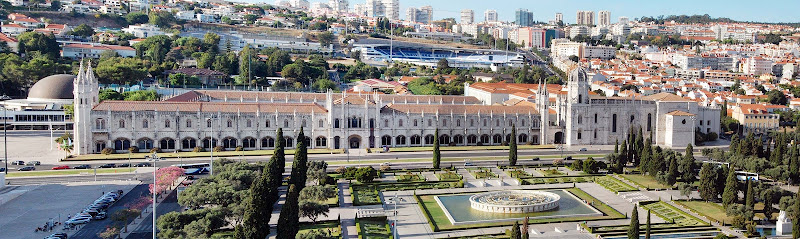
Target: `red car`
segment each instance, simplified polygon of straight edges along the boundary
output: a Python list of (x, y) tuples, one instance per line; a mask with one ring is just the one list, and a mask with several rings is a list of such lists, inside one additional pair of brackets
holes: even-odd
[(52, 168), (52, 170), (70, 169), (70, 166), (66, 165), (60, 165), (62, 166), (57, 166)]

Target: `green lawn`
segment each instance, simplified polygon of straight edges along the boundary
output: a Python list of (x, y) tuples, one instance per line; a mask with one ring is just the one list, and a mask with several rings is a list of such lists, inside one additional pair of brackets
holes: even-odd
[(648, 175), (634, 174), (621, 174), (620, 176), (635, 184), (640, 187), (650, 189), (672, 189), (672, 187), (668, 185), (663, 184), (659, 182), (653, 177)]
[[(134, 153), (130, 154), (124, 153), (114, 154), (107, 155), (99, 154), (77, 155), (64, 160), (67, 161), (103, 160), (124, 159), (128, 159), (130, 155), (130, 159), (143, 159), (147, 156), (151, 156), (151, 153)], [(239, 156), (268, 156), (273, 154), (274, 150), (252, 150), (250, 151), (235, 151), (213, 152), (214, 156), (226, 157)], [(162, 158), (180, 158), (209, 157), (212, 152), (179, 152), (177, 153), (171, 152), (169, 153), (159, 153), (158, 155)], [(343, 153), (343, 149), (308, 149), (308, 154), (324, 154)], [(283, 151), (288, 155), (294, 154), (295, 149), (287, 149)]]
[(456, 181), (461, 180), (463, 176), (452, 171), (445, 171), (447, 172), (439, 173), (435, 174), (439, 180), (440, 181)]
[[(450, 222), (443, 209), (439, 206), (434, 197), (435, 195), (416, 196), (422, 210), (430, 221), (430, 225), (434, 231), (458, 230), (462, 229), (479, 228), (505, 226), (512, 225), (514, 222), (494, 222), (454, 225)], [(535, 224), (560, 222), (583, 221), (614, 219), (618, 219), (626, 217), (612, 208), (577, 188), (569, 188), (568, 191), (579, 198), (586, 201), (597, 209), (604, 213), (604, 216), (573, 217), (563, 218), (531, 219), (528, 223)]]
[(721, 204), (710, 202), (699, 201), (695, 201), (675, 200), (674, 202), (687, 208), (698, 214), (719, 222), (732, 223), (733, 218), (726, 215), (725, 210)]
[(589, 182), (593, 181), (596, 176), (564, 176), (560, 177), (537, 177), (521, 179), (524, 185), (546, 184), (561, 183), (578, 183)]
[(425, 181), (425, 177), (424, 176), (420, 174), (416, 174), (412, 173), (408, 172), (410, 173), (398, 174), (400, 175), (395, 175), (396, 180), (399, 182), (423, 182)]
[(381, 204), (381, 202), (377, 188), (377, 187), (370, 185), (351, 185), (352, 192), (351, 196), (353, 201), (353, 206), (368, 205), (372, 205)]
[(301, 224), (297, 237), (302, 239), (302, 235), (308, 233), (313, 230), (318, 230), (316, 231), (322, 232), (323, 238), (328, 239), (336, 239), (341, 238), (341, 228), (338, 221), (328, 221), (324, 222), (317, 222), (316, 224), (306, 223)]
[(556, 169), (548, 169), (546, 170), (538, 170), (539, 173), (546, 177), (555, 176), (565, 175), (565, 173), (560, 171)]
[(610, 176), (602, 176), (604, 177), (599, 177), (595, 178), (595, 183), (596, 183), (602, 186), (611, 191), (618, 193), (618, 192), (637, 191), (638, 189), (619, 180)]
[(509, 171), (505, 171), (510, 177), (517, 178), (521, 178), (530, 177), (531, 175), (523, 170), (507, 170)]
[(480, 168), (470, 168), (466, 169), (477, 179), (490, 178), (497, 178), (497, 175), (490, 171), (492, 170), (488, 168), (478, 167)]
[(667, 202), (659, 201), (658, 202), (652, 203), (642, 206), (643, 208), (651, 210), (654, 214), (660, 217), (668, 222), (673, 222), (685, 226), (691, 226), (708, 225), (708, 223), (700, 219), (690, 215), (678, 209), (673, 206), (666, 203)]
[[(10, 171), (7, 176), (8, 178), (19, 177), (44, 176), (72, 175), (87, 174), (94, 175), (95, 169), (67, 169), (63, 170), (54, 170), (32, 171)], [(97, 174), (127, 173), (134, 172), (137, 168), (106, 168), (102, 169), (97, 169)]]
[(356, 221), (359, 238), (368, 239), (389, 238), (389, 239), (393, 238), (392, 232), (390, 226), (387, 222), (386, 217), (377, 217), (375, 218), (364, 218), (356, 219)]

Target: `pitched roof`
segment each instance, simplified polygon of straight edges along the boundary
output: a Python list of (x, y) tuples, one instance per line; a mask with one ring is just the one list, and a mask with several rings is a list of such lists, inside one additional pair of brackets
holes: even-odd
[(241, 112), (242, 113), (253, 113), (257, 112), (268, 113), (272, 113), (276, 112), (283, 113), (323, 113), (328, 111), (325, 108), (317, 104), (311, 103), (249, 103), (227, 102), (179, 102), (157, 101), (111, 101), (107, 100), (100, 103), (92, 109), (98, 111), (130, 112), (137, 111), (186, 112), (210, 112), (233, 113)]
[(539, 114), (535, 107), (529, 106), (513, 106), (491, 105), (451, 105), (429, 104), (424, 105), (412, 104), (388, 104), (380, 111), (387, 113), (394, 111), (398, 113), (421, 114), (423, 113), (428, 114), (436, 114), (437, 112), (440, 114), (475, 114), (479, 113), (484, 114)]
[(676, 110), (674, 111), (670, 111), (672, 112), (667, 113), (667, 115), (680, 116), (695, 116), (695, 114), (689, 113), (684, 111)]
[(643, 100), (660, 101), (673, 101), (686, 102), (690, 100), (684, 99), (684, 98), (674, 94), (663, 92), (647, 96), (642, 97)]

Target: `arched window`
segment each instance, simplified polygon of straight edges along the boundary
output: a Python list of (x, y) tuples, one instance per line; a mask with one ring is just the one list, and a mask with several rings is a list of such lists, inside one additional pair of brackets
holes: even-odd
[(169, 120), (165, 120), (164, 123), (164, 127), (166, 128), (170, 128), (170, 122)]
[(295, 147), (293, 138), (287, 136), (284, 140), (285, 144), (286, 147), (289, 148)]
[(316, 147), (326, 147), (327, 145), (327, 138), (323, 137), (324, 136), (320, 136), (315, 139), (315, 143)]
[(159, 148), (162, 150), (174, 150), (175, 148), (175, 140), (168, 138), (166, 138), (159, 141)]
[(405, 145), (406, 143), (406, 137), (402, 135), (400, 135), (396, 137), (396, 142), (395, 140), (396, 145)]
[(593, 134), (593, 136), (596, 140), (597, 136), (597, 129), (594, 129)]
[(391, 140), (392, 142), (391, 136), (387, 135), (385, 135), (381, 137), (381, 145), (385, 146), (387, 145), (391, 145)]
[(252, 127), (252, 120), (248, 119), (246, 121), (246, 127)]
[(192, 126), (191, 120), (188, 120), (187, 118), (186, 122), (186, 126), (187, 128), (191, 128)]
[(266, 120), (265, 123), (265, 127), (267, 128), (271, 127), (270, 120)]
[(580, 128), (577, 133), (577, 139), (582, 139), (582, 131)]
[(274, 139), (270, 137), (266, 137), (261, 140), (261, 147), (264, 148), (274, 148), (275, 146), (275, 139)]
[(650, 113), (648, 113), (647, 124), (647, 131), (651, 131), (652, 123), (652, 114)]
[(288, 120), (284, 120), (284, 128), (289, 128), (289, 121)]
[(123, 139), (118, 139), (114, 140), (114, 150), (120, 151), (121, 150), (127, 150), (130, 148), (131, 144), (130, 140), (122, 138)]
[(594, 114), (594, 123), (597, 124), (598, 122), (598, 114)]
[(149, 128), (149, 126), (148, 119), (147, 121), (146, 119), (142, 121), (142, 127), (145, 128)]
[(318, 123), (318, 127), (320, 128), (324, 127), (324, 121), (323, 120), (319, 120)]
[(582, 123), (582, 118), (579, 114), (577, 118), (577, 123), (580, 124)]
[(123, 120), (119, 120), (119, 128), (125, 128), (125, 121)]
[(96, 119), (95, 124), (95, 128), (98, 129), (105, 129), (105, 120), (103, 119)]
[(478, 140), (478, 137), (475, 135), (470, 135), (468, 136), (467, 137), (467, 144), (468, 144), (472, 145), (477, 144)]
[(302, 120), (301, 123), (301, 127), (307, 127), (307, 121), (306, 120)]
[(442, 125), (446, 127), (447, 125), (447, 120), (445, 119), (446, 120), (442, 120)]
[(455, 135), (453, 138), (453, 143), (455, 143), (457, 145), (463, 145), (464, 143), (464, 136), (462, 135)]
[(410, 138), (410, 144), (413, 145), (420, 145), (421, 143), (421, 137), (418, 135), (412, 135)]
[(517, 138), (518, 143), (527, 143), (527, 140), (528, 138), (526, 134), (521, 134), (519, 135), (518, 136), (518, 140)]
[(137, 142), (137, 146), (139, 149), (148, 150), (152, 149), (154, 144), (153, 140), (152, 140), (148, 138), (144, 138), (142, 139), (141, 139)]
[(242, 142), (242, 147), (245, 148), (255, 148), (256, 146), (256, 139), (255, 139), (251, 137), (246, 137)]
[(212, 120), (211, 119), (207, 119), (207, 127), (212, 127)]
[(500, 125), (500, 121), (501, 123), (500, 119), (497, 119), (496, 124), (497, 127), (501, 126)]
[(474, 119), (470, 119), (470, 127), (474, 127)]
[(430, 119), (428, 119), (428, 125), (429, 127), (432, 126), (432, 120)]
[(582, 99), (582, 95), (580, 93), (578, 96), (578, 103), (583, 103)]
[(484, 134), (485, 135), (481, 135), (479, 139), (481, 141), (479, 141), (482, 145), (486, 145), (490, 144), (490, 140), (489, 136)]
[(508, 120), (508, 122), (507, 126), (512, 126), (513, 125), (513, 121), (512, 120)]
[(433, 144), (434, 138), (436, 138), (432, 135), (426, 135), (424, 139), (425, 144), (428, 145)]
[(633, 116), (632, 114), (630, 117), (630, 123), (632, 124), (634, 122), (635, 118), (634, 114)]
[(233, 124), (232, 120), (229, 119), (227, 122), (227, 127), (233, 127)]
[(196, 140), (192, 138), (186, 138), (181, 141), (182, 146), (182, 149), (194, 149), (196, 146)]
[(228, 137), (223, 139), (223, 147), (226, 148), (235, 148), (239, 145), (237, 145), (237, 140), (234, 138)]
[(414, 119), (413, 122), (413, 126), (416, 127), (418, 126), (418, 120)]
[(457, 119), (456, 122), (456, 126), (459, 127), (461, 126), (461, 122), (460, 119)]
[(403, 120), (401, 119), (399, 119), (398, 124), (399, 127), (403, 127)]
[(488, 121), (489, 120), (485, 119), (483, 121), (483, 127), (487, 127), (488, 125)]
[(525, 127), (526, 122), (523, 118), (523, 120), (521, 120), (521, 126), (524, 127)]
[(337, 117), (334, 121), (334, 128), (340, 128), (340, 121)]

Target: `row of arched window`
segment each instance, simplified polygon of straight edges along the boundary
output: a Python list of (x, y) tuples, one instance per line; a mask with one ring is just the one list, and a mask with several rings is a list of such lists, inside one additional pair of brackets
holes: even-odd
[[(96, 151), (99, 152), (105, 148), (110, 147), (117, 151), (121, 151), (128, 150), (131, 146), (135, 146), (144, 151), (157, 147), (162, 150), (191, 150), (199, 146), (205, 149), (210, 149), (217, 146), (221, 146), (227, 149), (233, 149), (241, 146), (246, 149), (250, 149), (261, 148), (274, 148), (276, 143), (275, 139), (271, 137), (265, 137), (259, 140), (252, 137), (247, 137), (241, 140), (241, 145), (238, 139), (231, 137), (224, 137), (220, 143), (217, 139), (211, 139), (209, 136), (201, 140), (193, 138), (185, 138), (179, 141), (171, 138), (164, 138), (156, 142), (149, 138), (142, 138), (133, 142), (126, 138), (119, 138), (112, 141), (112, 145), (107, 145), (105, 141), (96, 141)], [(327, 147), (327, 138), (320, 136), (313, 141), (313, 147)], [(287, 148), (291, 148), (295, 146), (293, 137), (285, 137), (285, 144)], [(310, 138), (306, 136), (306, 142), (310, 147), (312, 142)]]
[[(384, 118), (383, 127), (391, 127), (393, 122), (393, 121)], [(462, 124), (462, 119), (456, 119), (453, 126), (458, 127), (467, 126)], [(418, 119), (414, 119), (410, 121), (412, 127), (419, 127), (420, 125)], [(446, 119), (442, 119), (438, 122), (440, 122), (442, 126), (447, 127), (450, 121), (451, 120)], [(404, 127), (404, 120), (399, 118), (396, 122), (396, 127)], [(468, 122), (469, 122), (468, 127), (476, 127), (476, 119), (469, 119)], [(427, 119), (427, 127), (434, 127), (434, 119)], [(482, 119), (482, 127), (489, 127), (489, 119)], [(517, 126), (526, 127), (526, 120), (522, 118)], [(501, 126), (502, 122), (500, 119), (496, 119), (494, 126), (499, 127)], [(510, 126), (514, 125), (513, 120), (508, 120), (505, 126), (511, 127)], [(533, 127), (538, 126), (538, 120), (533, 120), (534, 124)]]
[[(511, 134), (507, 134), (504, 142), (504, 137), (500, 134), (496, 134), (491, 136), (486, 134), (478, 136), (473, 134), (465, 136), (463, 135), (457, 135), (451, 136), (444, 134), (439, 136), (439, 143), (446, 145), (452, 143), (459, 145), (465, 145), (465, 139), (466, 141), (466, 145), (475, 145), (479, 143), (484, 145), (499, 144), (510, 141)], [(387, 135), (381, 136), (381, 145), (391, 146), (392, 145), (424, 145), (422, 144), (429, 145), (434, 144), (434, 135), (425, 135), (424, 138), (419, 135), (413, 135), (407, 138), (405, 135), (399, 135), (394, 137)], [(525, 134), (519, 134), (517, 137), (517, 143), (527, 143), (529, 139), (529, 136)], [(538, 144), (538, 135), (531, 135), (530, 140), (534, 143)]]
[[(95, 129), (106, 129), (106, 123), (105, 119), (99, 118), (95, 120)], [(117, 127), (121, 129), (126, 129), (126, 120), (122, 119), (118, 121)], [(145, 118), (141, 123), (142, 128), (150, 128), (150, 122)], [(245, 127), (254, 127), (254, 122), (250, 118), (245, 121)], [(283, 127), (286, 128), (292, 127), (292, 121), (288, 120), (283, 120)], [(235, 125), (233, 120), (229, 119), (226, 123), (225, 127), (231, 128)], [(165, 128), (170, 128), (172, 120), (164, 120), (163, 124)], [(188, 119), (185, 122), (185, 127), (192, 128), (192, 120)], [(212, 125), (212, 119), (206, 119), (206, 127), (211, 129)], [(271, 120), (266, 120), (264, 124), (266, 128), (272, 127)], [(307, 121), (303, 119), (300, 123), (302, 127), (308, 127)], [(324, 120), (318, 120), (318, 127), (324, 127)]]

